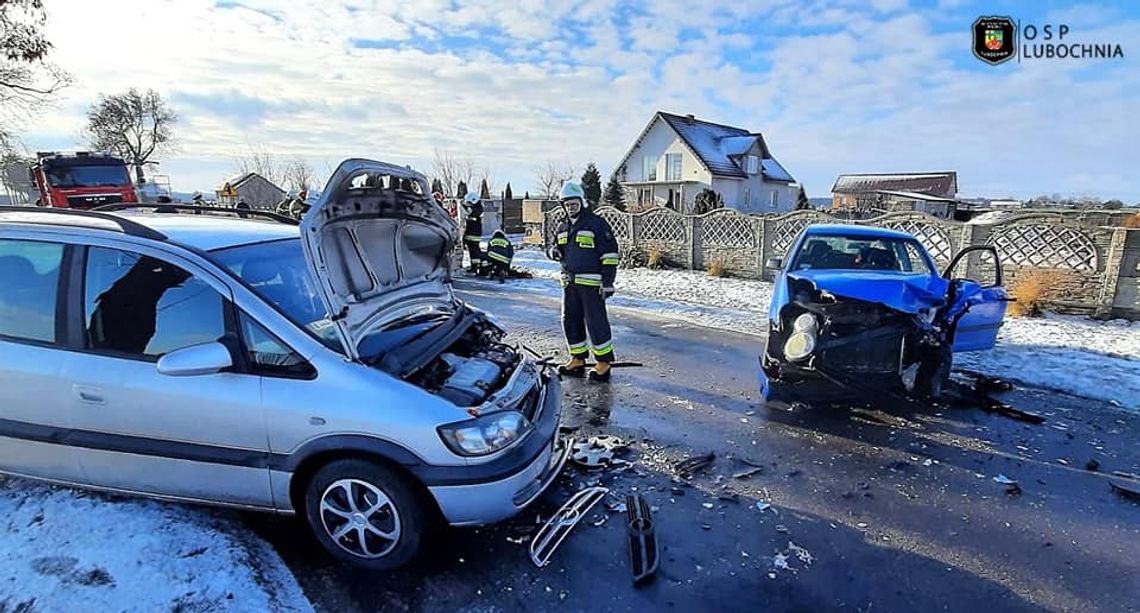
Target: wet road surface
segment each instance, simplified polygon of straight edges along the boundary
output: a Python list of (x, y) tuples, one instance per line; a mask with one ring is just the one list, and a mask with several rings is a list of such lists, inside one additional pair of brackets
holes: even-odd
[[(412, 569), (387, 574), (362, 571), (329, 560), (293, 520), (252, 516), (247, 521), (277, 548), (318, 610), (592, 611), (695, 610), (857, 611), (976, 610), (1140, 611), (1140, 505), (1116, 496), (1107, 484), (1114, 470), (1140, 475), (1140, 418), (1107, 405), (1048, 392), (1017, 390), (1003, 396), (1010, 404), (1047, 416), (1045, 424), (1033, 425), (976, 410), (917, 405), (888, 398), (853, 398), (843, 407), (766, 408), (757, 399), (755, 372), (762, 339), (658, 318), (638, 311), (615, 309), (611, 314), (619, 360), (642, 362), (643, 367), (615, 370), (611, 385), (566, 380), (563, 421), (580, 438), (599, 433), (617, 434), (634, 444), (619, 456), (636, 463), (630, 470), (591, 472), (571, 466), (537, 504), (509, 523), (488, 528), (445, 530), (435, 549)], [(616, 503), (628, 493), (641, 493), (652, 505), (663, 552), (656, 581), (637, 589), (631, 584), (624, 516), (597, 505), (542, 570), (534, 567), (525, 551), (538, 517), (547, 518), (574, 492), (591, 483), (610, 487)], [(543, 353), (563, 355), (556, 298), (504, 291), (503, 286), (459, 281), (464, 298), (493, 314), (513, 332), (511, 338)], [(716, 453), (715, 465), (687, 480), (674, 475), (673, 462), (706, 451)], [(1000, 474), (1018, 481), (1019, 494), (993, 479)], [(1100, 464), (1096, 473), (1085, 468), (1093, 458)], [(762, 469), (740, 479), (754, 464)]]

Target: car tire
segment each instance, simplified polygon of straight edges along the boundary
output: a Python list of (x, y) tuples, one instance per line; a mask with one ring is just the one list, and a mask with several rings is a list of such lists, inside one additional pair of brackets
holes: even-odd
[(949, 345), (943, 344), (938, 349), (931, 351), (927, 358), (920, 363), (916, 379), (916, 390), (920, 396), (936, 400), (941, 399), (952, 370), (953, 354)]
[(304, 502), (305, 519), (310, 529), (325, 550), (336, 559), (375, 570), (392, 570), (410, 563), (419, 553), (429, 519), (424, 502), (409, 479), (392, 469), (375, 462), (355, 459), (344, 459), (331, 462), (318, 469), (306, 486)]

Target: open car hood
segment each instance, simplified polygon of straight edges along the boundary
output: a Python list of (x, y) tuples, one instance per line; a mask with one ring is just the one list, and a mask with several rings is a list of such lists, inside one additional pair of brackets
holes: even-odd
[(451, 287), (449, 256), (458, 238), (458, 226), (431, 197), (426, 177), (412, 169), (370, 160), (352, 159), (341, 162), (319, 197), (301, 221), (302, 243), (308, 265), (350, 358), (360, 360), (360, 343), (367, 336), (402, 319), (427, 312), (454, 310), (456, 303)]
[(816, 288), (840, 297), (882, 304), (896, 310), (913, 314), (923, 309), (942, 306), (945, 302), (948, 288), (948, 281), (936, 275), (889, 272), (830, 270), (804, 270), (787, 273), (787, 277), (812, 283)]

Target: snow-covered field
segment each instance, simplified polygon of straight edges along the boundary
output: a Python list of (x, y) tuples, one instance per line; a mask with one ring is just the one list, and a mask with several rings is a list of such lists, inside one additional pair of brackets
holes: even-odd
[(203, 509), (143, 500), (117, 498), (0, 477), (0, 517), (5, 530), (0, 537), (0, 611), (312, 611), (298, 584), (273, 549), (242, 526)]
[[(956, 355), (956, 365), (1018, 382), (1024, 385), (1061, 391), (1082, 396), (1110, 401), (1140, 411), (1140, 324), (1123, 321), (1100, 322), (1079, 317), (1053, 316), (1045, 318), (1007, 318), (995, 350)], [(614, 286), (618, 294), (609, 302), (612, 306), (633, 308), (695, 324), (754, 334), (763, 334), (773, 285), (762, 281), (712, 277), (701, 271), (658, 271), (646, 269), (621, 269)], [(536, 279), (513, 281), (521, 290), (558, 294), (558, 264), (549, 260), (539, 250), (527, 249), (516, 253), (515, 266), (532, 272)]]

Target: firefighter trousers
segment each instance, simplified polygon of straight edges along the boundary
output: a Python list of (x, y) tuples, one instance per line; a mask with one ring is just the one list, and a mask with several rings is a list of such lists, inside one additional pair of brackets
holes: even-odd
[(464, 243), (467, 249), (471, 267), (475, 269), (482, 267), (485, 262), (481, 248), (480, 241), (478, 238), (465, 238)]
[[(580, 283), (584, 281), (592, 283), (593, 279), (577, 279), (569, 275), (564, 275), (563, 284), (562, 325), (571, 356), (584, 359), (590, 352), (591, 348), (597, 362), (612, 362), (614, 358), (614, 351), (609, 323), (599, 275), (598, 285)], [(587, 340), (587, 330), (589, 334), (589, 344)]]

